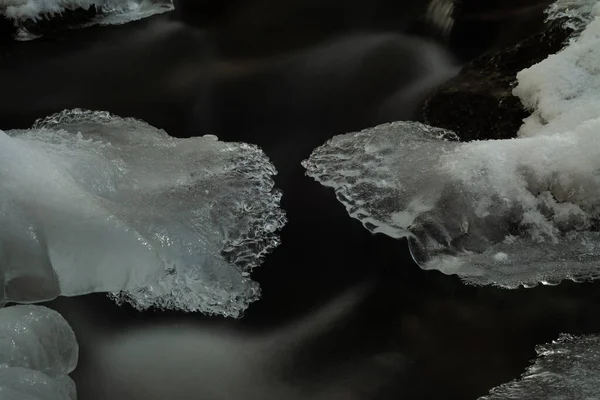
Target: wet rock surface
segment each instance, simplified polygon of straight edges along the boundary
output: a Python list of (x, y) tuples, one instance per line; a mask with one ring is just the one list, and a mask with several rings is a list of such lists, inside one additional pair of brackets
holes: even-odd
[(562, 27), (561, 21), (556, 21), (542, 31), (500, 51), (483, 54), (466, 65), (458, 75), (440, 87), (425, 101), (418, 119), (427, 124), (452, 130), (464, 141), (490, 139), (503, 139), (515, 137), (523, 119), (529, 115), (517, 97), (513, 96), (512, 91), (516, 75), (519, 71), (539, 62), (562, 48), (571, 31)]

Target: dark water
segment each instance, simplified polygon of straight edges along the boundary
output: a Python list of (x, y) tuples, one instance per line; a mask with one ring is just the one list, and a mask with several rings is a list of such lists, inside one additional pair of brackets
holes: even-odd
[(537, 2), (489, 3), (487, 9), (465, 1), (466, 9), (457, 21), (453, 35), (443, 40), (422, 21), (426, 6), (415, 1), (258, 1), (180, 2), (179, 12), (124, 26), (55, 33), (29, 43), (4, 43), (0, 73), (0, 128), (26, 128), (37, 118), (70, 107), (101, 109), (141, 118), (179, 137), (211, 133), (226, 141), (244, 141), (260, 145), (278, 168), (277, 182), (289, 222), (281, 233), (282, 243), (252, 275), (263, 287), (262, 299), (251, 306), (242, 320), (167, 312), (139, 313), (127, 307), (118, 308), (101, 294), (51, 302), (75, 328), (81, 347), (80, 365), (74, 374), (81, 400), (193, 399), (475, 399), (496, 385), (520, 376), (534, 354), (534, 345), (555, 339), (559, 333), (600, 333), (598, 284), (565, 284), (512, 291), (464, 286), (457, 277), (420, 269), (412, 262), (405, 242), (367, 232), (357, 221), (350, 219), (332, 192), (305, 176), (300, 162), (331, 136), (388, 121), (411, 118), (428, 92), (458, 72), (460, 66), (481, 52), (512, 42), (536, 29), (541, 20)]

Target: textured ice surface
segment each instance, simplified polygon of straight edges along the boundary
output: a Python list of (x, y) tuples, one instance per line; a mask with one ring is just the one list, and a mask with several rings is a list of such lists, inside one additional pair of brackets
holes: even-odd
[(259, 287), (248, 274), (279, 241), (276, 232), (285, 222), (285, 216), (279, 207), (280, 193), (273, 189), (274, 168), (261, 150), (252, 145), (220, 142), (213, 136), (184, 139), (171, 138), (163, 131), (137, 120), (119, 118), (103, 112), (71, 110), (38, 121), (31, 130), (0, 132), (0, 279), (4, 274), (5, 286), (4, 300), (22, 302), (45, 300), (60, 295), (72, 296), (93, 292), (113, 292), (118, 302), (127, 301), (140, 309), (155, 307), (238, 316), (250, 303), (259, 298)]
[(519, 74), (514, 92), (534, 114), (524, 122), (517, 139), (459, 143), (454, 133), (412, 122), (398, 122), (336, 137), (317, 149), (304, 164), (308, 174), (325, 185), (333, 188), (352, 216), (362, 221), (367, 229), (397, 237), (408, 236), (414, 258), (424, 269), (437, 269), (449, 274), (457, 274), (470, 283), (495, 285), (508, 288), (557, 283), (564, 279), (582, 280), (600, 277), (600, 107), (600, 19), (595, 19), (567, 48)]
[[(36, 21), (42, 19), (48, 19), (60, 15), (67, 10), (82, 9), (87, 10), (94, 6), (99, 14), (90, 22), (84, 25), (110, 25), (126, 23), (173, 10), (173, 0), (0, 0), (0, 15), (14, 21), (18, 27), (22, 21), (29, 20)], [(34, 35), (29, 34), (22, 25), (16, 38), (23, 40), (35, 39)]]
[[(335, 189), (339, 200), (346, 205), (350, 215), (362, 221), (367, 229), (396, 237), (410, 236), (413, 255), (423, 268), (458, 274), (471, 283), (497, 285), (510, 288), (542, 282), (551, 283), (567, 278), (576, 279), (595, 275), (600, 261), (599, 233), (589, 231), (596, 221), (600, 184), (594, 172), (600, 167), (600, 146), (594, 144), (599, 125), (585, 126), (569, 137), (560, 135), (521, 139), (464, 143), (456, 141), (452, 132), (412, 122), (396, 122), (354, 133), (337, 136), (315, 151), (305, 164), (308, 174), (323, 184)], [(575, 160), (580, 169), (568, 168)]]
[(564, 27), (574, 30), (574, 36), (581, 32), (594, 18), (596, 16), (598, 11), (597, 0), (557, 0), (548, 7), (546, 11), (547, 17), (547, 21), (562, 20)]
[(538, 356), (534, 362), (519, 379), (502, 385), (492, 389), (488, 395), (480, 398), (480, 400), (495, 400), (508, 399), (531, 400), (549, 399), (556, 400), (591, 400), (600, 399), (600, 337), (595, 335), (585, 336), (574, 336), (563, 333), (559, 338), (551, 343), (535, 347)]
[(76, 400), (75, 384), (67, 375), (76, 367), (78, 356), (78, 347), (74, 332), (60, 314), (45, 307), (28, 305), (20, 305), (0, 309), (0, 400)]

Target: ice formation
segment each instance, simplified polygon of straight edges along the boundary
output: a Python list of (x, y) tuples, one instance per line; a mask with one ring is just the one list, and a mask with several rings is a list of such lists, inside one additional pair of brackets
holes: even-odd
[(279, 205), (281, 195), (273, 186), (274, 168), (261, 150), (254, 146), (241, 143), (222, 143), (212, 136), (178, 140), (141, 121), (116, 117), (104, 112), (69, 110), (36, 122), (33, 129), (0, 132), (0, 283), (0, 301), (33, 302), (51, 299), (58, 295), (71, 296), (94, 292), (116, 292), (112, 295), (118, 302), (127, 301), (139, 309), (154, 307), (238, 316), (259, 294), (259, 285), (250, 279), (249, 273), (279, 241), (276, 231), (285, 223), (285, 216)]
[[(457, 274), (470, 283), (515, 288), (521, 285), (550, 284), (566, 279), (592, 279), (600, 276), (600, 136), (600, 25), (600, 18), (595, 18), (566, 48), (538, 64), (520, 72), (514, 92), (533, 113), (523, 124), (516, 139), (460, 143), (454, 133), (412, 122), (398, 122), (336, 137), (317, 149), (304, 164), (308, 174), (323, 184), (333, 188), (352, 216), (362, 221), (367, 229), (397, 237), (408, 236), (414, 258), (424, 269), (437, 269), (449, 274)], [(600, 11), (597, 5), (592, 12)]]
[(174, 9), (172, 0), (0, 0), (0, 15), (14, 21), (16, 25), (21, 27), (16, 38), (23, 40), (29, 40), (37, 37), (28, 32), (20, 23), (26, 20), (37, 21), (41, 19), (48, 19), (62, 14), (68, 10), (80, 9), (87, 10), (93, 7), (99, 12), (90, 22), (86, 22), (83, 26), (94, 25), (113, 25), (126, 23), (169, 11)]
[(557, 0), (549, 6), (545, 12), (547, 15), (547, 21), (553, 21), (557, 20), (562, 21), (564, 27), (574, 31), (575, 36), (581, 32), (594, 18), (597, 13), (597, 0)]
[(19, 305), (0, 309), (0, 400), (76, 400), (75, 384), (67, 375), (75, 369), (78, 358), (78, 345), (73, 331), (60, 314), (43, 306)]
[(534, 362), (519, 379), (499, 386), (491, 390), (489, 394), (480, 398), (480, 400), (496, 400), (509, 399), (532, 400), (546, 399), (563, 400), (590, 400), (600, 398), (600, 371), (598, 367), (600, 363), (600, 337), (595, 335), (577, 336), (562, 334), (559, 338), (551, 343), (536, 347), (537, 357)]

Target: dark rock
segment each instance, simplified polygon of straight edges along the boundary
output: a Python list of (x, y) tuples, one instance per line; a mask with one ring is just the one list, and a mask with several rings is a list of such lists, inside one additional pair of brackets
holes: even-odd
[(490, 0), (483, 2), (479, 0), (454, 0), (453, 21), (454, 19), (452, 30), (448, 38), (448, 44), (461, 59), (469, 61), (485, 52), (498, 51), (508, 46), (512, 46), (524, 39), (541, 31), (545, 28), (545, 15), (544, 10), (555, 0)]
[(566, 40), (572, 32), (562, 28), (562, 20), (547, 26), (545, 30), (527, 38), (515, 45), (494, 53), (487, 53), (475, 59), (464, 67), (460, 74), (443, 85), (424, 102), (419, 120), (427, 124), (452, 130), (458, 134), (461, 139), (466, 141), (484, 139), (503, 139), (515, 137), (523, 119), (530, 114), (524, 109), (519, 99), (512, 95), (512, 89), (516, 81), (516, 75), (519, 71), (535, 64), (563, 48)]

